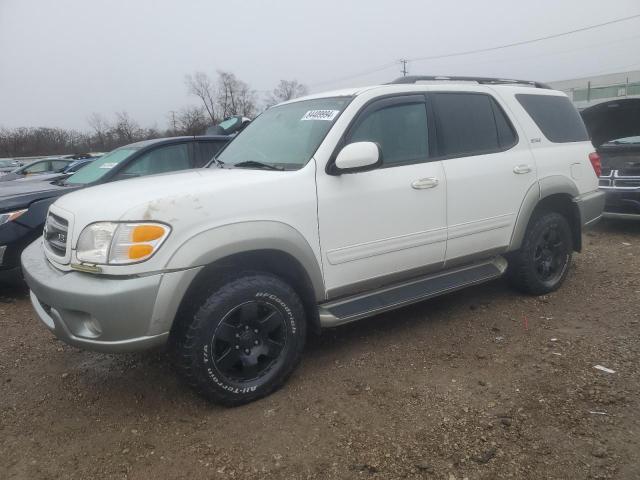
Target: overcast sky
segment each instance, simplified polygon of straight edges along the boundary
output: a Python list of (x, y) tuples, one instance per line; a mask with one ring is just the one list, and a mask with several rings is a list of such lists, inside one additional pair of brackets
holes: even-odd
[[(184, 75), (201, 70), (215, 75), (216, 70), (231, 71), (259, 92), (273, 88), (279, 79), (297, 79), (317, 91), (389, 81), (401, 74), (399, 63), (370, 74), (339, 80), (364, 71), (370, 71), (403, 58), (414, 58), (495, 46), (555, 34), (640, 13), (639, 0), (538, 0), (532, 2), (517, 0), (400, 0), (244, 1), (185, 0), (0, 0), (0, 126), (55, 126), (88, 130), (86, 119), (93, 111), (109, 115), (123, 109), (144, 126), (167, 127), (167, 112), (198, 101), (186, 94)], [(548, 81), (640, 68), (640, 18), (561, 38), (485, 53), (444, 59), (409, 63), (409, 73), (502, 76)]]

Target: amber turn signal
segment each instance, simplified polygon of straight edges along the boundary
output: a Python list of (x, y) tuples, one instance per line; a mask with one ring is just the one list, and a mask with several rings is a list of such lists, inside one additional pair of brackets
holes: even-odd
[(142, 225), (135, 227), (132, 233), (132, 241), (136, 243), (141, 242), (149, 242), (161, 238), (165, 233), (165, 229), (159, 226), (155, 225)]
[(129, 259), (134, 260), (142, 258), (150, 255), (153, 251), (153, 246), (148, 244), (140, 244), (136, 245), (131, 245), (128, 250), (128, 255)]

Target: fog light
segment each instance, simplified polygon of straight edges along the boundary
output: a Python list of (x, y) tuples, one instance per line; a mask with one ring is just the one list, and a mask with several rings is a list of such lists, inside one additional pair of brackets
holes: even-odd
[(86, 328), (91, 334), (90, 336), (94, 337), (98, 337), (102, 334), (102, 330), (100, 325), (95, 318), (91, 317), (87, 320), (84, 323), (84, 324)]

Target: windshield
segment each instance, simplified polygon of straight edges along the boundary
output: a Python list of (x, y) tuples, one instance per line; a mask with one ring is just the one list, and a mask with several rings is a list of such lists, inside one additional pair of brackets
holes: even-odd
[(125, 160), (131, 155), (139, 149), (124, 147), (115, 150), (90, 163), (66, 179), (65, 183), (70, 184), (87, 184), (92, 183), (98, 180), (108, 173), (113, 168)]
[(246, 129), (226, 147), (218, 157), (227, 167), (246, 162), (257, 162), (285, 169), (299, 169), (309, 161), (339, 115), (350, 101), (352, 97), (341, 97), (337, 98), (326, 98), (296, 102), (270, 108), (248, 125)]

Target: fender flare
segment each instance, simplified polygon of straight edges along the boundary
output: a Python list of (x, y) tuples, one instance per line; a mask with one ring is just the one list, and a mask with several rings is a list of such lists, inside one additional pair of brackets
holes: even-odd
[(217, 261), (232, 255), (259, 250), (276, 250), (284, 252), (298, 261), (307, 274), (313, 288), (317, 301), (325, 300), (325, 289), (321, 266), (317, 257), (306, 239), (298, 230), (287, 224), (275, 221), (246, 221), (219, 226), (199, 233), (187, 240), (177, 248), (167, 263), (166, 269), (184, 269), (209, 265)]
[(555, 175), (542, 178), (532, 185), (526, 193), (520, 208), (512, 235), (508, 251), (513, 251), (519, 249), (522, 244), (526, 230), (532, 215), (539, 202), (545, 198), (557, 194), (566, 194), (573, 198), (579, 196), (579, 192), (574, 182), (562, 175)]

